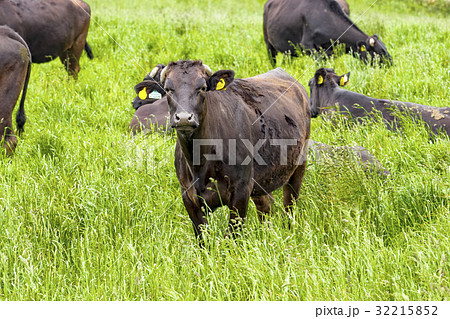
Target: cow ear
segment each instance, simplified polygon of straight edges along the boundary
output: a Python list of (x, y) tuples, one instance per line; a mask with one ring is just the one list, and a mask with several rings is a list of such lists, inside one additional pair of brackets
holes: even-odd
[(358, 52), (366, 52), (367, 50), (367, 43), (364, 41), (359, 41), (358, 40), (357, 45)]
[(343, 75), (339, 77), (339, 86), (344, 86), (348, 84), (349, 83), (349, 79), (350, 73), (349, 71), (348, 73)]
[(148, 81), (143, 81), (137, 84), (134, 88), (136, 93), (141, 100), (150, 99), (161, 99), (166, 93), (165, 91), (159, 83), (154, 81), (150, 81), (146, 80)]
[(324, 69), (320, 69), (316, 71), (315, 76), (316, 84), (320, 86), (324, 84), (325, 83), (326, 75), (326, 71)]
[(207, 80), (208, 90), (226, 90), (229, 85), (233, 82), (235, 74), (235, 72), (231, 70), (220, 70), (211, 75), (211, 77)]

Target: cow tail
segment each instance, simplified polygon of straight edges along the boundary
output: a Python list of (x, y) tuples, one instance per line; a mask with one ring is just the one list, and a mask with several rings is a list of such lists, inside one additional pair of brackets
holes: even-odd
[(92, 50), (88, 44), (86, 40), (85, 45), (85, 47), (84, 48), (86, 52), (89, 59), (93, 59), (94, 57)]
[(16, 122), (19, 134), (23, 132), (24, 130), (24, 125), (26, 121), (25, 111), (24, 108), (24, 104), (28, 85), (31, 71), (31, 58), (28, 64), (27, 72), (23, 88), (23, 90), (20, 102), (19, 109), (16, 115)]

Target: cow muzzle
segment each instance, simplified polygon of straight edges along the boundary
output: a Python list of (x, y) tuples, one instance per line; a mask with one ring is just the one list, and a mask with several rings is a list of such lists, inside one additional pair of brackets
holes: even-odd
[(198, 127), (198, 123), (194, 114), (195, 113), (183, 112), (178, 112), (180, 113), (175, 113), (173, 116), (172, 127), (178, 130), (189, 131), (187, 130), (192, 130)]

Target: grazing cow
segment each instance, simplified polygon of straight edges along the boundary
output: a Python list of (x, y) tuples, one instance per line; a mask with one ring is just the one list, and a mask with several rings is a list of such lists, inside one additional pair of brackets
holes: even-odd
[(86, 41), (90, 20), (90, 6), (81, 0), (0, 0), (0, 25), (4, 24), (9, 26), (22, 36), (26, 42), (32, 54), (32, 59), (33, 63), (42, 63), (47, 62), (59, 57), (62, 62), (65, 66), (68, 74), (76, 78), (80, 69), (79, 62), (83, 49), (85, 49), (89, 58), (93, 58), (92, 52)]
[(17, 33), (7, 26), (0, 26), (0, 139), (3, 140), (3, 144), (8, 154), (13, 152), (17, 144), (17, 139), (12, 130), (12, 113), (23, 87), (23, 92), (20, 102), (19, 109), (16, 116), (16, 122), (19, 133), (22, 132), (26, 120), (24, 109), (24, 105), (31, 67), (31, 54), (25, 41)]
[(275, 59), (277, 52), (289, 53), (295, 56), (297, 46), (305, 50), (307, 55), (325, 48), (327, 55), (334, 53), (329, 47), (336, 42), (344, 44), (347, 53), (351, 52), (367, 63), (369, 57), (382, 56), (380, 61), (391, 65), (391, 58), (385, 46), (376, 35), (369, 36), (358, 28), (343, 11), (337, 0), (270, 0), (266, 2), (264, 9), (263, 24), (264, 37), (271, 62), (276, 63)]
[(182, 198), (201, 244), (201, 232), (207, 223), (206, 210), (213, 211), (224, 204), (230, 209), (229, 230), (230, 234), (239, 225), (238, 221), (246, 217), (250, 196), (254, 201), (261, 221), (271, 210), (272, 199), (271, 192), (283, 186), (284, 207), (287, 213), (298, 197), (306, 166), (306, 142), (310, 133), (310, 114), (307, 94), (302, 85), (280, 68), (251, 78), (243, 79), (234, 79), (234, 72), (230, 70), (221, 70), (214, 73), (200, 61), (170, 62), (161, 74), (161, 81), (165, 88), (170, 111), (170, 124), (177, 132), (177, 141), (175, 151), (175, 165), (182, 192)]
[(320, 164), (323, 163), (324, 159), (328, 157), (333, 159), (342, 155), (355, 159), (363, 168), (367, 172), (376, 172), (381, 175), (386, 176), (390, 175), (390, 172), (380, 163), (376, 157), (363, 147), (359, 146), (334, 146), (325, 144), (311, 140), (308, 140), (308, 157), (313, 159), (312, 161)]
[(326, 113), (335, 112), (337, 107), (338, 109), (354, 119), (359, 120), (367, 116), (374, 117), (373, 111), (381, 112), (382, 117), (389, 129), (396, 129), (399, 125), (398, 113), (420, 118), (429, 126), (435, 135), (444, 130), (450, 137), (450, 107), (434, 107), (416, 104), (408, 102), (393, 101), (385, 99), (377, 99), (358, 93), (346, 90), (339, 87), (348, 84), (350, 73), (340, 76), (335, 73), (333, 69), (323, 68), (319, 68), (316, 72), (313, 78), (309, 81), (310, 91), (310, 104), (312, 117), (316, 117), (320, 113)]
[(141, 131), (148, 133), (162, 128), (163, 131), (170, 131), (170, 126), (167, 125), (169, 116), (169, 108), (166, 97), (164, 97), (165, 91), (159, 82), (160, 78), (160, 74), (165, 65), (159, 63), (149, 74), (145, 76), (144, 80), (136, 85), (134, 88), (136, 92), (137, 96), (132, 102), (133, 107), (136, 111), (130, 124), (130, 130), (135, 134)]

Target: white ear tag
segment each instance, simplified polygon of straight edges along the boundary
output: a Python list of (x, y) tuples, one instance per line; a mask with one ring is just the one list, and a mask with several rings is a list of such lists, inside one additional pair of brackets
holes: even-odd
[(161, 93), (159, 93), (159, 92), (155, 90), (156, 91), (151, 92), (148, 96), (148, 98), (155, 99), (161, 99), (162, 97)]

